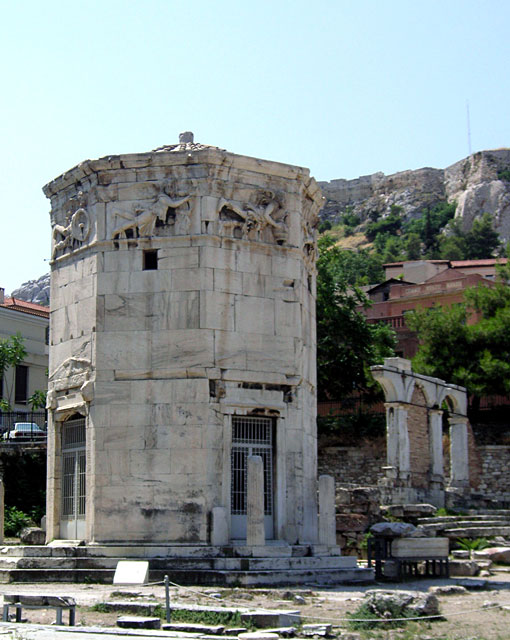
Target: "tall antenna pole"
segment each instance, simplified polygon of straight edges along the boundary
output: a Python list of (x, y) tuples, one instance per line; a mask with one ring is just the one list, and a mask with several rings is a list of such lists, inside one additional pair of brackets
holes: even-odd
[(471, 140), (470, 114), (469, 107), (469, 102), (470, 101), (466, 100), (467, 121), (467, 127), (468, 147), (469, 155), (473, 154), (472, 153)]

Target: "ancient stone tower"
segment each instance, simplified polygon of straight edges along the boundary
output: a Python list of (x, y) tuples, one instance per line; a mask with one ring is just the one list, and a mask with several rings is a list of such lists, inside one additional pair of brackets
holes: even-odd
[(192, 134), (182, 134), (179, 143), (146, 153), (112, 156), (82, 163), (45, 186), (44, 193), (51, 199), (52, 251), (49, 393), (48, 538), (82, 539), (90, 543), (208, 543), (246, 538), (247, 458), (255, 454), (263, 459), (265, 536), (293, 544), (317, 541), (315, 317), (315, 227), (322, 196), (307, 169), (233, 154), (194, 142)]

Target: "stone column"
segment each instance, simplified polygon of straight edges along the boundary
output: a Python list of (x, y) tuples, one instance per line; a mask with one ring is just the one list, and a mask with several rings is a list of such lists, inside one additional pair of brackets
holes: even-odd
[(407, 425), (407, 408), (405, 404), (396, 402), (385, 403), (386, 411), (387, 433), (387, 465), (395, 471), (390, 470), (390, 476), (399, 478), (406, 481), (409, 479), (410, 469), (410, 449)]
[(444, 475), (443, 462), (442, 426), (443, 411), (439, 410), (430, 410), (429, 415), (430, 452), (431, 466), (431, 474), (435, 477), (440, 476), (442, 481)]
[(223, 546), (228, 544), (229, 540), (229, 530), (227, 516), (227, 510), (223, 507), (213, 507), (211, 514), (211, 544), (214, 546)]
[(333, 476), (325, 475), (321, 475), (318, 480), (319, 490), (319, 544), (323, 545), (332, 546), (336, 546), (336, 523), (335, 500), (335, 480)]
[(469, 465), (467, 417), (453, 416), (449, 418), (450, 430), (450, 452), (451, 474), (450, 486), (454, 487), (465, 487), (469, 486)]
[(249, 456), (247, 462), (247, 533), (246, 542), (248, 546), (265, 546), (264, 514), (264, 477), (263, 462), (261, 456)]

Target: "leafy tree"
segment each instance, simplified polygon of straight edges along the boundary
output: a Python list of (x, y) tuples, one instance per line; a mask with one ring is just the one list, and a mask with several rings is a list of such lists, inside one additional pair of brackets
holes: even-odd
[(464, 238), (457, 236), (446, 236), (440, 241), (439, 250), (439, 257), (448, 260), (461, 260), (465, 258), (466, 254), (466, 247)]
[(36, 411), (38, 409), (44, 409), (46, 405), (46, 392), (40, 390), (36, 390), (28, 399), (28, 403), (30, 404), (32, 411)]
[(370, 325), (357, 309), (360, 304), (367, 304), (367, 297), (349, 281), (353, 276), (346, 276), (343, 270), (345, 262), (345, 252), (334, 245), (334, 239), (325, 236), (319, 240), (319, 250), (317, 286), (317, 358), (319, 399), (333, 398), (338, 399), (351, 393), (355, 389), (364, 389), (369, 383), (369, 365), (381, 362), (383, 358), (392, 355), (395, 342), (394, 333), (387, 324)]
[(479, 398), (485, 395), (510, 393), (510, 288), (506, 283), (510, 278), (510, 268), (499, 269), (499, 279), (493, 287), (479, 285), (466, 290), (464, 303), (450, 307), (436, 308), (424, 311), (416, 311), (405, 316), (410, 329), (417, 331), (421, 343), (417, 354), (413, 360), (413, 367), (418, 372), (441, 378), (466, 387), (469, 394), (474, 396), (474, 408), (476, 408)]
[(392, 212), (387, 216), (374, 222), (369, 223), (366, 228), (365, 235), (369, 241), (373, 241), (377, 235), (387, 233), (394, 235), (400, 232), (402, 225), (402, 219), (398, 213)]
[(419, 260), (421, 256), (421, 243), (420, 236), (416, 233), (412, 232), (407, 235), (406, 242), (406, 246), (407, 260)]
[(465, 234), (467, 249), (467, 259), (489, 258), (500, 245), (499, 234), (492, 228), (493, 220), (491, 214), (485, 213), (480, 217), (474, 220), (470, 231)]
[(492, 216), (485, 212), (481, 217), (474, 220), (471, 230), (467, 232), (463, 231), (461, 223), (458, 219), (449, 223), (448, 228), (448, 234), (442, 237), (439, 243), (439, 253), (442, 258), (451, 260), (462, 259), (481, 259), (491, 257), (500, 245), (499, 234), (492, 228)]
[(22, 363), (27, 354), (22, 336), (18, 333), (8, 338), (0, 340), (0, 379), (4, 381), (3, 390), (4, 394), (0, 401), (0, 410), (9, 411), (10, 409), (12, 394), (12, 385), (9, 385), (5, 375), (9, 368), (14, 368)]

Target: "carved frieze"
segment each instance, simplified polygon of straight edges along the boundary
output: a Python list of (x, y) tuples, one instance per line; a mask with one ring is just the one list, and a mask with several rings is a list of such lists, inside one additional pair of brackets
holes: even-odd
[(91, 377), (91, 362), (87, 359), (71, 357), (64, 361), (49, 377), (48, 390), (46, 408), (55, 411), (60, 414), (76, 411), (85, 415), (88, 413), (88, 407), (94, 396), (94, 383)]
[(87, 196), (80, 190), (77, 195), (69, 199), (65, 207), (65, 218), (63, 224), (56, 223), (53, 227), (52, 236), (53, 241), (52, 260), (68, 251), (71, 252), (82, 246), (87, 240), (91, 232), (91, 222), (89, 214), (87, 210)]
[(112, 239), (126, 238), (149, 237), (154, 235), (156, 227), (173, 226), (177, 235), (189, 233), (190, 224), (191, 206), (183, 210), (183, 205), (189, 203), (192, 197), (191, 195), (181, 196), (176, 196), (171, 187), (167, 182), (156, 197), (146, 205), (139, 203), (132, 205), (130, 210), (125, 210), (120, 206), (113, 211), (115, 221), (122, 218), (124, 222), (116, 223), (111, 235)]
[(317, 229), (319, 217), (317, 208), (311, 200), (305, 199), (303, 210), (302, 226), (302, 245), (303, 257), (306, 267), (310, 270), (316, 269), (315, 267), (317, 256)]
[[(223, 198), (218, 201), (219, 234), (229, 237), (234, 237), (253, 240), (271, 240), (279, 244), (284, 244), (288, 237), (288, 228), (286, 222), (287, 214), (283, 206), (283, 197), (271, 191), (260, 191), (255, 194), (254, 202), (248, 202), (240, 205), (236, 202), (227, 200)], [(270, 237), (265, 233), (266, 229), (271, 232)]]

